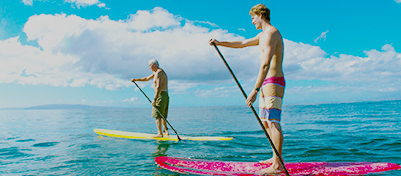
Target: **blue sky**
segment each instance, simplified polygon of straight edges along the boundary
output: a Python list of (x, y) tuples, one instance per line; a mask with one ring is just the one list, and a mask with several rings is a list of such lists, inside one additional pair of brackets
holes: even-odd
[[(24, 107), (48, 104), (80, 104), (100, 106), (149, 107), (149, 103), (128, 79), (147, 76), (151, 73), (147, 65), (147, 61), (154, 58), (159, 60), (161, 67), (168, 73), (171, 106), (201, 106), (244, 105), (244, 99), (230, 75), (214, 49), (206, 43), (211, 37), (221, 40), (241, 40), (257, 35), (260, 31), (256, 30), (248, 13), (252, 6), (263, 2), (271, 11), (271, 23), (279, 29), (284, 39), (285, 49), (284, 71), (287, 83), (284, 104), (334, 103), (401, 99), (401, 84), (399, 80), (401, 76), (401, 0), (395, 0), (331, 0), (233, 1), (189, 1), (83, 0), (6, 0), (0, 2), (0, 108)], [(252, 89), (258, 72), (259, 54), (257, 47), (242, 49), (219, 48), (222, 52), (247, 92)], [(141, 82), (140, 85), (149, 96), (153, 96), (152, 82)]]

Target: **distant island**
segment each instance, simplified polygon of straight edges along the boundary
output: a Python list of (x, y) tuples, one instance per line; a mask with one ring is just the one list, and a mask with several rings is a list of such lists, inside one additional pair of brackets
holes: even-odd
[(100, 108), (104, 108), (106, 107), (91, 106), (87, 105), (75, 104), (49, 104), (47, 105), (33, 106), (25, 108), (22, 109), (92, 109), (96, 108), (96, 109)]

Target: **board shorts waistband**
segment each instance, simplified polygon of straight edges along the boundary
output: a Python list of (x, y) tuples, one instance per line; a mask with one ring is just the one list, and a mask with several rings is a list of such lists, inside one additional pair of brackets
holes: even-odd
[(282, 87), (285, 87), (285, 81), (284, 77), (269, 77), (265, 79), (262, 85), (263, 86), (267, 84), (274, 84), (278, 85)]

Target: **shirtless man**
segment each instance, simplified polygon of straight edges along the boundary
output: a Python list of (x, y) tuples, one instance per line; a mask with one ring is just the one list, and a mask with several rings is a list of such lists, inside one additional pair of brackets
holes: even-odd
[[(135, 78), (131, 78), (131, 82), (138, 81), (148, 81), (152, 79), (154, 80), (154, 91), (155, 93), (154, 98), (151, 104), (153, 106), (152, 111), (152, 117), (155, 117), (156, 121), (155, 120), (158, 132), (156, 136), (153, 137), (163, 137), (162, 125), (163, 123), (164, 129), (164, 135), (168, 136), (169, 134), (167, 125), (165, 119), (159, 114), (161, 113), (166, 118), (167, 118), (168, 112), (169, 98), (168, 93), (168, 79), (166, 74), (163, 69), (162, 70), (159, 66), (158, 60), (153, 59), (149, 61), (149, 67), (153, 72), (152, 74), (146, 77), (134, 79)], [(155, 109), (156, 107), (160, 112), (160, 113)]]
[[(262, 32), (253, 38), (242, 41), (237, 41), (225, 42), (212, 39), (209, 41), (210, 45), (216, 44), (221, 46), (233, 48), (240, 48), (258, 45), (261, 52), (260, 57), (260, 67), (254, 88), (247, 98), (246, 103), (250, 107), (256, 99), (258, 93), (260, 90), (259, 112), (259, 116), (280, 155), (282, 155), (283, 135), (280, 123), (281, 117), (281, 108), (285, 85), (284, 75), (282, 70), (282, 66), (284, 50), (284, 46), (282, 37), (278, 30), (270, 24), (270, 11), (264, 4), (259, 4), (253, 7), (252, 7), (249, 13), (252, 17), (252, 24), (254, 24), (257, 29), (262, 29)], [(273, 156), (271, 159), (260, 162), (273, 164), (269, 167), (260, 171), (259, 174), (270, 174), (279, 173), (283, 171), (280, 161), (275, 152), (273, 152)]]

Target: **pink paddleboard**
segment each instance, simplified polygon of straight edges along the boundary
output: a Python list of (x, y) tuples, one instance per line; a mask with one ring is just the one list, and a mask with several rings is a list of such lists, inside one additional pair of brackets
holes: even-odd
[[(271, 164), (264, 164), (256, 162), (226, 162), (191, 159), (171, 157), (162, 156), (155, 158), (155, 162), (162, 168), (175, 172), (187, 174), (208, 175), (219, 175), (226, 176), (224, 175), (246, 176), (257, 175), (255, 173), (262, 169), (269, 167)], [(354, 162), (306, 162), (302, 163), (287, 163), (285, 164), (288, 171), (291, 176), (313, 175), (316, 176), (330, 175), (334, 176), (355, 175), (359, 175), (400, 169), (401, 166), (396, 164), (390, 163)], [(279, 175), (286, 175), (283, 173)]]

